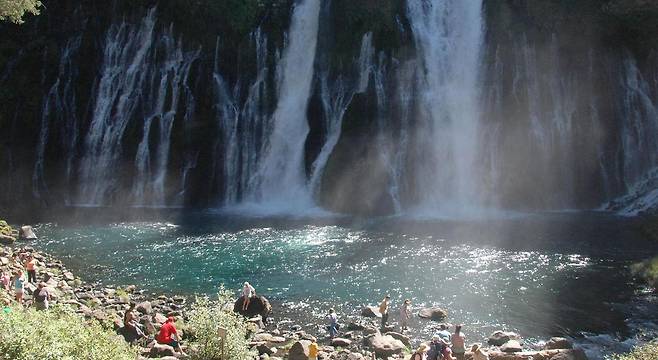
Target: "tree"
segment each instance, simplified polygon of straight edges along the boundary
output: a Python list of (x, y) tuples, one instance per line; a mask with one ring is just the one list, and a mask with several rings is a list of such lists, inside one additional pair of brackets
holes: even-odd
[(37, 15), (39, 14), (39, 9), (42, 5), (39, 0), (0, 0), (0, 21), (10, 21), (17, 24), (20, 24), (24, 22), (23, 17), (26, 13)]

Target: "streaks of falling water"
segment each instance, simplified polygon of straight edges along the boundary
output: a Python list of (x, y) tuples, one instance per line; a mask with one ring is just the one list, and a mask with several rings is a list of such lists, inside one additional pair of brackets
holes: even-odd
[(105, 38), (102, 68), (91, 122), (85, 142), (84, 153), (80, 169), (81, 190), (78, 199), (79, 203), (89, 205), (103, 205), (112, 192), (118, 190), (116, 170), (122, 150), (121, 142), (124, 132), (142, 97), (142, 90), (147, 80), (148, 55), (154, 40), (154, 27), (156, 22), (155, 9), (153, 7), (139, 25), (124, 22), (112, 25)]
[(478, 100), (478, 80), (480, 51), (483, 26), (482, 13), (482, 2), (478, 0), (407, 0), (407, 12), (419, 56), (420, 75), (418, 85), (419, 97), (416, 136), (417, 142), (416, 161), (422, 162), (422, 166), (417, 166), (416, 178), (420, 212), (434, 213), (449, 212), (453, 214), (468, 212), (479, 204), (478, 193), (475, 182), (476, 176), (474, 168), (477, 148), (476, 138), (479, 119)]
[(281, 60), (281, 75), (277, 106), (272, 118), (272, 128), (268, 136), (264, 155), (259, 161), (259, 167), (254, 181), (248, 190), (248, 200), (266, 207), (297, 209), (306, 209), (313, 206), (304, 169), (304, 146), (309, 130), (306, 113), (314, 71), (314, 61), (316, 51), (321, 0), (305, 0), (295, 6), (292, 17), (287, 46), (284, 50)]
[(78, 137), (78, 121), (76, 111), (76, 98), (74, 82), (78, 73), (73, 58), (77, 53), (81, 43), (81, 36), (76, 36), (67, 41), (61, 52), (59, 68), (57, 77), (54, 83), (50, 88), (44, 99), (42, 107), (40, 132), (36, 152), (36, 159), (32, 177), (33, 195), (37, 198), (41, 198), (42, 194), (48, 192), (44, 172), (46, 147), (49, 140), (51, 123), (61, 129), (63, 134), (61, 140), (65, 150), (65, 175), (67, 183), (71, 180), (75, 150)]
[[(195, 102), (187, 85), (190, 70), (194, 61), (199, 57), (200, 51), (184, 52), (181, 41), (175, 41), (172, 28), (161, 36), (158, 45), (164, 59), (159, 67), (156, 58), (157, 52), (152, 50), (149, 65), (151, 90), (145, 99), (145, 104), (152, 106), (144, 122), (142, 139), (138, 146), (135, 162), (137, 173), (134, 180), (132, 200), (136, 205), (165, 205), (165, 181), (167, 173), (172, 128), (182, 100), (188, 105)], [(151, 131), (154, 122), (158, 123), (159, 134), (155, 149), (150, 149), (149, 142)], [(190, 116), (189, 111), (184, 114)]]

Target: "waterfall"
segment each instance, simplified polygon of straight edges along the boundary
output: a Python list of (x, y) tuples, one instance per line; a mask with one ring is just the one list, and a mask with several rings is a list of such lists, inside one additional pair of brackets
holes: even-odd
[(620, 107), (622, 123), (620, 136), (621, 138), (619, 151), (622, 155), (622, 175), (623, 183), (626, 189), (626, 194), (612, 201), (606, 207), (616, 211), (621, 215), (634, 216), (658, 206), (658, 100), (652, 100), (652, 90), (658, 92), (658, 82), (650, 83), (638, 68), (636, 60), (629, 54), (625, 53), (623, 61), (623, 71), (620, 78), (623, 96)]
[(420, 211), (464, 213), (480, 204), (476, 181), (475, 162), (478, 148), (477, 139), (479, 117), (478, 102), (478, 82), (482, 28), (482, 0), (407, 0), (407, 10), (419, 57), (419, 64), (422, 68), (418, 81), (417, 127), (415, 133), (417, 145), (415, 152), (417, 164), (415, 178)]
[(148, 54), (152, 45), (154, 28), (156, 20), (154, 7), (148, 13), (139, 26), (125, 22), (111, 26), (105, 38), (102, 68), (90, 125), (85, 142), (85, 150), (80, 169), (81, 191), (79, 197), (79, 203), (91, 205), (101, 205), (106, 203), (110, 194), (118, 190), (119, 186), (115, 171), (121, 157), (122, 149), (121, 143), (124, 132), (142, 97), (142, 90), (147, 78)]
[(326, 135), (326, 139), (317, 158), (313, 163), (310, 180), (310, 188), (315, 195), (320, 190), (321, 180), (324, 174), (324, 170), (331, 154), (339, 140), (341, 133), (342, 121), (346, 111), (356, 93), (364, 93), (367, 89), (372, 69), (372, 62), (374, 54), (374, 48), (372, 42), (372, 33), (368, 32), (362, 38), (360, 54), (357, 63), (357, 68), (358, 74), (356, 78), (356, 84), (352, 85), (342, 76), (338, 76), (332, 86), (329, 84), (328, 73), (323, 73), (320, 80), (321, 88), (320, 92), (321, 96), (323, 110), (326, 118), (324, 122)]
[(78, 137), (78, 126), (76, 97), (74, 83), (77, 77), (77, 69), (73, 59), (81, 44), (81, 36), (76, 36), (66, 42), (60, 53), (60, 62), (57, 77), (44, 99), (41, 111), (41, 123), (38, 143), (36, 150), (36, 159), (32, 177), (33, 195), (37, 198), (41, 198), (43, 192), (47, 193), (48, 189), (44, 175), (45, 158), (46, 148), (50, 134), (51, 122), (58, 127), (62, 135), (61, 142), (65, 150), (65, 177), (68, 184), (71, 180), (75, 150)]
[[(144, 99), (145, 104), (153, 107), (147, 111), (144, 122), (142, 139), (138, 146), (135, 162), (137, 173), (134, 180), (132, 201), (137, 205), (153, 205), (162, 206), (166, 204), (165, 197), (165, 182), (170, 149), (171, 131), (182, 99), (187, 106), (193, 106), (194, 100), (190, 90), (187, 86), (190, 68), (199, 55), (199, 51), (187, 53), (183, 51), (181, 41), (175, 41), (172, 28), (168, 32), (163, 34), (156, 45), (164, 58), (158, 67), (158, 51), (153, 51), (148, 62), (150, 76), (148, 83), (151, 91)], [(156, 121), (159, 134), (155, 149), (151, 149), (149, 142), (152, 127)], [(186, 112), (186, 116), (190, 116), (190, 112)]]
[(269, 69), (267, 65), (268, 40), (260, 28), (251, 34), (251, 39), (255, 46), (256, 64), (256, 78), (250, 86), (244, 103), (240, 105), (240, 81), (232, 89), (219, 70), (219, 38), (216, 46), (213, 79), (216, 97), (217, 118), (221, 141), (215, 144), (216, 152), (215, 159), (222, 167), (222, 173), (219, 177), (222, 185), (222, 197), (224, 205), (233, 205), (239, 203), (256, 172), (258, 162), (269, 126), (269, 115), (267, 111), (267, 96)]
[(314, 63), (317, 41), (321, 0), (305, 0), (295, 5), (293, 12), (287, 45), (281, 59), (281, 77), (278, 92), (278, 103), (271, 120), (272, 128), (268, 136), (264, 155), (259, 161), (259, 166), (254, 183), (249, 188), (248, 199), (252, 202), (299, 209), (308, 208), (312, 203), (304, 169), (304, 145), (309, 129), (306, 114), (314, 71)]

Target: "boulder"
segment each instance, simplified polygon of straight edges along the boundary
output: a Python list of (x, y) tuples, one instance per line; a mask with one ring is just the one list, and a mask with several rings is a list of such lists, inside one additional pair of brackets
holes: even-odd
[(272, 355), (276, 353), (276, 348), (272, 348), (265, 344), (260, 344), (256, 346), (256, 348), (259, 353), (259, 355), (265, 354), (270, 355)]
[(379, 308), (374, 306), (365, 306), (361, 311), (361, 316), (368, 317), (377, 317), (381, 318), (382, 314), (379, 312)]
[(499, 331), (496, 331), (489, 337), (488, 342), (491, 345), (497, 346), (501, 346), (511, 340), (520, 340), (520, 338), (517, 333), (511, 332), (506, 332), (498, 330)]
[(262, 317), (263, 322), (266, 322), (268, 317), (272, 311), (272, 307), (269, 301), (263, 296), (252, 297), (246, 312), (242, 310), (242, 306), (245, 298), (241, 297), (234, 303), (233, 311), (249, 318), (252, 318), (258, 315)]
[(430, 308), (425, 308), (421, 309), (418, 313), (419, 318), (429, 319), (435, 321), (440, 321), (444, 320), (447, 316), (448, 315), (446, 310), (436, 307), (428, 307)]
[(301, 340), (294, 343), (290, 349), (288, 355), (288, 360), (308, 360), (309, 356), (309, 346), (311, 342), (307, 340)]
[(561, 337), (553, 337), (544, 345), (544, 349), (572, 349), (573, 345), (571, 341), (565, 338)]
[(71, 272), (67, 271), (63, 273), (63, 278), (67, 281), (73, 281), (75, 278), (73, 274)]
[(171, 346), (164, 344), (155, 343), (151, 349), (150, 350), (150, 354), (153, 358), (154, 357), (175, 356), (176, 354), (175, 349)]
[(13, 237), (8, 235), (2, 234), (0, 234), (0, 243), (8, 244), (12, 244), (17, 240)]
[(582, 349), (565, 349), (563, 350), (558, 350), (559, 352), (551, 357), (550, 356), (550, 360), (589, 360), (585, 353)]
[(331, 346), (340, 347), (347, 347), (351, 345), (352, 341), (348, 339), (342, 338), (333, 338), (331, 341)]
[(9, 263), (9, 259), (5, 257), (0, 257), (0, 265), (8, 265)]
[(30, 240), (34, 240), (38, 238), (37, 237), (34, 232), (32, 227), (25, 225), (27, 226), (23, 226), (20, 228), (19, 237), (22, 239)]
[(407, 336), (396, 332), (391, 331), (386, 333), (386, 335), (388, 335), (394, 338), (403, 342), (407, 347), (411, 347), (411, 341), (410, 337)]
[(364, 325), (360, 323), (351, 322), (347, 325), (346, 330), (351, 331), (360, 331), (365, 329), (365, 327)]
[(521, 344), (518, 340), (509, 340), (504, 344), (500, 347), (501, 351), (508, 353), (520, 352), (524, 349), (523, 348)]
[(394, 338), (389, 335), (382, 335), (378, 334), (369, 338), (369, 342), (372, 349), (378, 356), (386, 358), (391, 356), (395, 354), (401, 354), (406, 348), (403, 342)]
[(274, 337), (274, 336), (268, 333), (258, 333), (253, 337), (253, 341), (260, 342), (271, 342)]
[(149, 301), (145, 301), (140, 303), (135, 306), (135, 310), (136, 310), (141, 313), (147, 315), (151, 314), (152, 310), (152, 305)]

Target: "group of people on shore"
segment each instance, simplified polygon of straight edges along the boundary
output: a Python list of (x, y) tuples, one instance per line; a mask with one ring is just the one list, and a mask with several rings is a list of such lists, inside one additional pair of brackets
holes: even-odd
[[(440, 324), (438, 330), (429, 342), (421, 344), (419, 348), (413, 353), (410, 360), (464, 360), (466, 351), (466, 338), (462, 330), (462, 325), (455, 325), (454, 333), (449, 333), (447, 324)], [(412, 313), (410, 308), (411, 300), (405, 299), (399, 310), (399, 321), (401, 333), (409, 329), (409, 321), (412, 317)], [(388, 323), (390, 307), (390, 296), (386, 295), (380, 304), (378, 309), (381, 315), (381, 332), (389, 330)], [(326, 318), (329, 335), (330, 339), (336, 337), (338, 333), (338, 318), (334, 309), (331, 308)], [(473, 360), (489, 360), (488, 354), (482, 349), (480, 344), (472, 344), (471, 351)], [(317, 354), (317, 343), (314, 348), (310, 348), (309, 360), (316, 360), (312, 355)]]
[(48, 309), (52, 296), (45, 282), (41, 282), (37, 283), (37, 277), (36, 268), (37, 260), (29, 253), (19, 253), (14, 260), (16, 263), (21, 264), (27, 274), (27, 280), (26, 280), (22, 269), (17, 270), (14, 274), (10, 275), (10, 273), (5, 271), (0, 276), (0, 285), (5, 291), (10, 292), (13, 290), (15, 299), (18, 304), (23, 305), (26, 283), (37, 284), (36, 289), (32, 292), (33, 299), (32, 303), (38, 311)]

